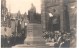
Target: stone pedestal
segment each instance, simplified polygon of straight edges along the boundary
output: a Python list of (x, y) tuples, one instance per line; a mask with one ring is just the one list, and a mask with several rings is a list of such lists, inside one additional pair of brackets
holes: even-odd
[(43, 35), (42, 30), (42, 25), (41, 24), (29, 23), (27, 26), (27, 36), (24, 42), (24, 44), (30, 45), (43, 46), (45, 45), (45, 41), (42, 36)]

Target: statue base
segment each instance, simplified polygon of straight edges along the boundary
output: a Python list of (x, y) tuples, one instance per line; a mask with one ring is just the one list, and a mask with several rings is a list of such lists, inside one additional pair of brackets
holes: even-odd
[(33, 46), (31, 45), (35, 46), (33, 45), (38, 46), (44, 46), (45, 44), (45, 39), (41, 36), (43, 35), (42, 30), (42, 25), (40, 24), (33, 23), (29, 23), (27, 26), (27, 36), (24, 42), (24, 44), (30, 45)]

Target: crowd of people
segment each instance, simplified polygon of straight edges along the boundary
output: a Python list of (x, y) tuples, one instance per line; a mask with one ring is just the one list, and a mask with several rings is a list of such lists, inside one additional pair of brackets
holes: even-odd
[(18, 44), (23, 44), (24, 42), (24, 40), (26, 37), (24, 30), (22, 30), (21, 33), (18, 34), (18, 36), (13, 35), (15, 34), (14, 32), (12, 36), (9, 37), (5, 35), (1, 35), (1, 47), (4, 48), (11, 47)]
[[(46, 43), (49, 42), (55, 43), (54, 44), (52, 47), (57, 48), (68, 48), (72, 45), (73, 48), (72, 42), (71, 44), (70, 41), (74, 40), (72, 39), (76, 37), (74, 33), (75, 33), (72, 29), (71, 33), (63, 32), (58, 31), (50, 32), (46, 32), (48, 31), (43, 32), (43, 38), (45, 39)], [(11, 35), (13, 36), (8, 37), (5, 35), (6, 36), (1, 35), (1, 46), (2, 48), (6, 47), (4, 48), (15, 46), (13, 45), (22, 44), (24, 43), (24, 40), (26, 37), (24, 30), (22, 30), (20, 35), (20, 32), (18, 36)], [(76, 43), (75, 40), (73, 44), (76, 46)], [(13, 32), (13, 34), (14, 34), (14, 33)]]
[[(46, 42), (51, 42), (54, 43), (53, 47), (55, 47), (58, 48), (61, 47), (62, 48), (64, 47), (64, 48), (69, 48), (70, 47), (70, 38), (71, 38), (71, 34), (70, 33), (66, 33), (66, 32), (54, 31), (54, 32), (44, 32), (44, 35), (43, 38), (46, 40)], [(53, 41), (51, 40), (54, 39)], [(54, 42), (53, 42), (54, 41)]]

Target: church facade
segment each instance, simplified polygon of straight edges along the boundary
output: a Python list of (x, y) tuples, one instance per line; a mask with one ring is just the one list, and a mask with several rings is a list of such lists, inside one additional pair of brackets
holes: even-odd
[[(50, 1), (49, 0), (42, 0), (42, 7), (41, 8), (43, 9), (41, 10), (41, 22), (42, 22), (42, 26), (43, 26), (43, 31), (50, 31), (53, 30), (53, 31), (58, 30), (62, 32), (64, 31), (70, 33), (70, 30), (71, 28), (76, 28), (76, 0), (50, 0)], [(72, 16), (71, 14), (75, 14)], [(57, 29), (53, 29), (57, 27)], [(71, 7), (74, 7), (74, 8), (71, 8)], [(73, 24), (73, 21), (74, 21), (74, 24)], [(72, 10), (72, 9), (74, 9)], [(74, 10), (74, 12), (73, 11)], [(72, 16), (72, 17), (71, 17)], [(74, 16), (74, 17), (73, 16)], [(50, 29), (50, 30), (49, 30)]]

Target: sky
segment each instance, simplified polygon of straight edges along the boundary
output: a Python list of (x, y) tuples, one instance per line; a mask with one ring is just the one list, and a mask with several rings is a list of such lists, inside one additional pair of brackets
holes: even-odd
[(17, 13), (20, 9), (21, 14), (25, 13), (26, 11), (26, 14), (31, 7), (32, 2), (36, 8), (36, 12), (41, 13), (41, 0), (6, 0), (6, 6), (11, 13)]

